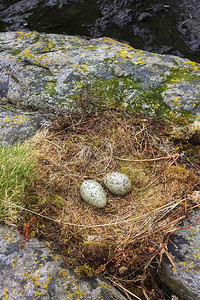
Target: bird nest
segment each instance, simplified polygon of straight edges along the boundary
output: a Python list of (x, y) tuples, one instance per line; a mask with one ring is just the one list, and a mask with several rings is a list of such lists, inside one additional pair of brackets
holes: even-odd
[[(185, 164), (183, 158), (176, 152), (173, 142), (170, 142), (166, 130), (166, 125), (154, 120), (120, 111), (108, 111), (83, 118), (79, 115), (64, 117), (53, 119), (50, 126), (43, 129), (31, 142), (34, 146), (39, 174), (39, 179), (32, 187), (30, 192), (34, 194), (37, 201), (33, 202), (30, 207), (37, 217), (37, 233), (43, 234), (49, 241), (53, 241), (54, 246), (61, 251), (64, 258), (70, 264), (76, 267), (77, 274), (87, 276), (100, 272), (106, 275), (119, 286), (129, 287), (134, 283), (141, 286), (141, 278), (145, 281), (145, 276), (141, 277), (145, 269), (152, 267), (152, 259), (162, 252), (167, 250), (163, 245), (165, 237), (181, 219), (197, 205), (188, 197), (200, 180), (194, 171)], [(101, 184), (104, 175), (114, 171), (121, 172), (127, 175), (132, 183), (132, 190), (127, 196), (115, 196), (104, 188), (107, 198), (107, 206), (100, 209), (91, 206), (82, 200), (80, 196), (80, 186), (83, 181), (89, 179), (95, 180)]]

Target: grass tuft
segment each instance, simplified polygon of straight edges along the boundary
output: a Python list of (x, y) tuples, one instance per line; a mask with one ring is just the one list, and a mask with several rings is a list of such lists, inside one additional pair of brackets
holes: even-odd
[(0, 147), (0, 204), (0, 219), (6, 222), (12, 221), (17, 218), (18, 208), (13, 206), (12, 204), (22, 205), (24, 201), (26, 188), (33, 182), (35, 177), (36, 173), (34, 166), (33, 148), (26, 142), (22, 144), (17, 144), (13, 146)]

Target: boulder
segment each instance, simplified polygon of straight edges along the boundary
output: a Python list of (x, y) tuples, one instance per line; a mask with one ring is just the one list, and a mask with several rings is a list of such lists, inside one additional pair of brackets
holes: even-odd
[(184, 114), (193, 113), (198, 119), (200, 105), (199, 101), (200, 97), (200, 65), (189, 60), (169, 55), (160, 55), (137, 50), (127, 45), (108, 38), (102, 38), (89, 40), (75, 36), (44, 34), (36, 32), (8, 32), (0, 34), (0, 97), (6, 97), (11, 103), (17, 107), (34, 110), (52, 112), (68, 112), (77, 109), (87, 113), (100, 109), (108, 109), (116, 105), (132, 111), (167, 117), (173, 114)]
[(40, 115), (28, 112), (23, 112), (20, 110), (8, 105), (0, 105), (0, 145), (4, 146), (16, 143), (17, 142), (22, 142), (27, 139), (30, 138), (36, 133), (40, 126), (42, 122), (45, 122), (45, 117)]
[(180, 228), (184, 228), (191, 224), (196, 220), (198, 221), (193, 225), (188, 227), (188, 228), (177, 231), (171, 236), (168, 245), (168, 249), (172, 256), (176, 266), (173, 266), (166, 257), (162, 260), (162, 264), (159, 273), (159, 279), (171, 290), (176, 294), (183, 300), (195, 300), (200, 299), (200, 259), (199, 261), (200, 253), (200, 210), (198, 210), (188, 217), (180, 224)]
[(125, 297), (116, 289), (100, 277), (94, 277), (91, 279), (78, 279), (72, 270), (68, 268), (61, 255), (52, 250), (44, 244), (45, 243), (35, 238), (26, 241), (24, 247), (23, 245), (24, 241), (20, 235), (18, 235), (16, 228), (5, 225), (0, 225), (0, 232), (0, 298), (13, 300), (18, 299), (22, 300), (33, 299), (41, 299), (46, 300), (50, 299), (59, 300), (73, 300), (77, 299), (84, 300), (88, 299), (95, 300), (125, 300)]
[(178, 0), (174, 1), (168, 0), (154, 0), (150, 1), (140, 0), (135, 1), (131, 0), (112, 0), (110, 1), (104, 0), (14, 0), (10, 1), (6, 0), (1, 0), (0, 9), (0, 30), (6, 30), (10, 31), (17, 30), (34, 30), (49, 33), (67, 33), (65, 34), (88, 36), (94, 38), (103, 36), (107, 36), (130, 43), (134, 47), (148, 51), (185, 56), (191, 59), (199, 62), (200, 56), (200, 2), (197, 0), (185, 1), (187, 0)]

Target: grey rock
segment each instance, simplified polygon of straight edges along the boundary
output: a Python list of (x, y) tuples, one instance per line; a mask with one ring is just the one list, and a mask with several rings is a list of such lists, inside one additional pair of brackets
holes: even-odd
[(49, 248), (41, 241), (35, 238), (33, 238), (26, 242), (23, 248), (19, 247), (22, 241), (15, 228), (1, 225), (0, 230), (0, 299), (8, 299), (13, 300), (17, 299), (24, 300), (39, 299), (52, 300), (84, 300), (88, 299), (95, 300), (125, 300), (125, 297), (107, 282), (100, 278), (95, 277), (91, 279), (78, 279), (72, 270), (67, 267), (61, 255), (60, 255)]
[(94, 38), (104, 36), (108, 36), (121, 41), (125, 41), (137, 48), (160, 53), (171, 54), (185, 56), (191, 59), (199, 62), (200, 56), (200, 4), (199, 0), (193, 0), (189, 1), (183, 0), (178, 0), (174, 1), (168, 0), (154, 0), (150, 1), (144, 0), (112, 0), (110, 1), (104, 0), (14, 0), (10, 1), (6, 0), (1, 0), (0, 9), (0, 30), (6, 30), (10, 31), (17, 30), (26, 30), (26, 29), (52, 33), (67, 33), (65, 34), (88, 36)]
[[(183, 300), (195, 300), (200, 299), (200, 236), (200, 222), (199, 220), (193, 225), (186, 229), (180, 230), (176, 232), (170, 237), (170, 241), (168, 245), (169, 251), (173, 257), (175, 264), (174, 268), (167, 258), (163, 259), (161, 267), (159, 271), (159, 279), (169, 288)], [(191, 224), (200, 217), (200, 210), (198, 210), (190, 216), (185, 219), (180, 225), (180, 227), (185, 227)]]
[(16, 107), (49, 112), (79, 110), (86, 113), (99, 109), (106, 109), (113, 105), (123, 106), (133, 111), (150, 113), (156, 115), (169, 116), (172, 112), (176, 114), (191, 112), (198, 117), (200, 105), (200, 89), (199, 85), (200, 75), (200, 65), (188, 60), (169, 55), (158, 55), (135, 49), (131, 47), (108, 38), (104, 38), (89, 40), (74, 36), (47, 34), (40, 34), (36, 32), (9, 32), (0, 34), (0, 97), (7, 97)]
[(0, 105), (0, 145), (3, 146), (9, 145), (18, 142), (22, 142), (26, 139), (31, 138), (37, 131), (39, 127), (39, 124), (45, 120), (42, 116), (38, 115), (34, 115), (33, 113), (23, 112), (8, 105)]

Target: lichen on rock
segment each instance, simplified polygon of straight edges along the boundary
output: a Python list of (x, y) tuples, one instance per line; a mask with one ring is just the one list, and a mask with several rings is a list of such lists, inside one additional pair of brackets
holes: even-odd
[(24, 300), (27, 299), (61, 299), (65, 300), (74, 299), (78, 299), (82, 300), (87, 299), (104, 300), (108, 299), (112, 300), (125, 300), (124, 296), (108, 283), (104, 280), (99, 278), (86, 279), (78, 279), (72, 270), (67, 267), (61, 255), (53, 251), (45, 245), (45, 243), (35, 238), (31, 239), (25, 243), (24, 247), (22, 247), (22, 237), (19, 236), (15, 228), (11, 226), (9, 227), (5, 225), (0, 227), (0, 265), (2, 271), (0, 275), (0, 298), (13, 300), (18, 299)]
[(89, 40), (75, 36), (48, 34), (33, 32), (9, 32), (0, 34), (1, 45), (0, 64), (0, 72), (2, 80), (0, 86), (4, 87), (3, 94), (13, 103), (21, 107), (43, 111), (72, 110), (81, 107), (80, 97), (90, 99), (87, 104), (92, 109), (106, 109), (114, 104), (133, 111), (142, 112), (167, 117), (172, 113), (179, 115), (188, 112), (197, 116), (199, 112), (199, 103), (200, 91), (199, 87), (200, 69), (198, 64), (175, 56), (154, 54), (136, 49), (108, 38), (104, 38)]
[(22, 142), (26, 139), (30, 138), (31, 137), (35, 134), (39, 127), (37, 123), (37, 122), (42, 121), (43, 117), (42, 117), (38, 114), (37, 116), (33, 114), (23, 112), (8, 105), (0, 105), (0, 145), (4, 146), (18, 142)]
[[(198, 210), (187, 218), (180, 224), (179, 228), (184, 228), (176, 232), (171, 236), (168, 245), (168, 249), (172, 256), (175, 263), (175, 267), (170, 263), (166, 257), (163, 259), (161, 267), (159, 273), (159, 277), (162, 282), (182, 299), (187, 300), (191, 300), (200, 299), (200, 292), (199, 285), (200, 281), (199, 262), (200, 253), (199, 224), (199, 219), (200, 211)], [(192, 226), (188, 226), (195, 222), (197, 222)]]

